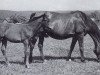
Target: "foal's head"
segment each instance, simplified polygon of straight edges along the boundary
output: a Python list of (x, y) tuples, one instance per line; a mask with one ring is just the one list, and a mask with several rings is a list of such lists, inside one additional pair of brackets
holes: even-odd
[(42, 23), (43, 25), (44, 23), (46, 27), (49, 23), (49, 19), (47, 15), (46, 14), (45, 12), (42, 16), (43, 16)]
[(47, 27), (49, 23), (49, 20), (45, 12), (42, 16), (41, 14), (42, 18), (42, 21), (40, 23), (42, 27), (44, 32), (46, 31), (44, 31), (45, 27)]

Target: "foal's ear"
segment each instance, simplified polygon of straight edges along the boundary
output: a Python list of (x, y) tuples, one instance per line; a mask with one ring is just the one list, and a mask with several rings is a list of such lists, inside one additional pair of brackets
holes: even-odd
[(45, 12), (43, 15), (44, 16), (46, 16)]

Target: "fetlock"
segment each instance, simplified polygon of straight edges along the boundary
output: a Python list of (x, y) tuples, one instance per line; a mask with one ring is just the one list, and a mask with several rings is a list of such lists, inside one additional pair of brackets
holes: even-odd
[(85, 58), (81, 58), (81, 62), (85, 62)]
[(32, 63), (32, 57), (29, 57), (29, 63)]

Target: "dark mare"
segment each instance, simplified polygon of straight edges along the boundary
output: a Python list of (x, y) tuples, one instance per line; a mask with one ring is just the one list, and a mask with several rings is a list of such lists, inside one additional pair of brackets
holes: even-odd
[(6, 63), (8, 66), (9, 62), (7, 58), (6, 53), (7, 41), (9, 41), (13, 43), (23, 43), (25, 51), (24, 50), (25, 56), (24, 61), (25, 63), (25, 65), (28, 69), (29, 67), (29, 59), (30, 55), (29, 57), (30, 53), (30, 49), (32, 48), (31, 42), (32, 43), (31, 41), (35, 41), (31, 39), (35, 38), (35, 36), (39, 35), (39, 33), (44, 26), (44, 24), (47, 24), (47, 22), (45, 18), (45, 14), (44, 14), (40, 16), (39, 16), (37, 20), (33, 21), (31, 21), (25, 24), (21, 24), (7, 23), (0, 23), (0, 36), (2, 44), (1, 49), (2, 52), (6, 60)]
[[(68, 54), (68, 59), (71, 59), (71, 55), (77, 41), (78, 41), (79, 45), (79, 48), (81, 56), (81, 61), (83, 62), (85, 61), (84, 54), (84, 36), (87, 34), (89, 34), (93, 40), (94, 42), (95, 47), (94, 52), (96, 55), (98, 59), (99, 62), (100, 60), (100, 31), (98, 27), (86, 14), (81, 11), (76, 11), (72, 12), (68, 14), (64, 14), (52, 12), (48, 12), (45, 14), (49, 17), (50, 21), (48, 25), (46, 25), (46, 27), (44, 29), (45, 32), (51, 37), (55, 39), (61, 40), (65, 39), (72, 38), (72, 42), (70, 48), (70, 50)], [(42, 35), (40, 36), (39, 37), (39, 44), (38, 44), (43, 61), (44, 59), (43, 50), (43, 46), (44, 36)], [(35, 45), (36, 40), (34, 43)], [(43, 32), (42, 34), (44, 34)], [(31, 54), (30, 56), (32, 56)]]

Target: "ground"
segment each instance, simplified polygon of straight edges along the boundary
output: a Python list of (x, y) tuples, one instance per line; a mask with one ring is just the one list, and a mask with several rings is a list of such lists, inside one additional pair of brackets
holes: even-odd
[(96, 60), (96, 57), (94, 53), (93, 52), (94, 45), (92, 40), (89, 36), (88, 34), (87, 36), (85, 36), (84, 42), (85, 44), (84, 49), (85, 47), (84, 53), (86, 60), (85, 64), (84, 62), (83, 64), (80, 60), (80, 53), (79, 49), (78, 44), (76, 45), (74, 50), (72, 54), (73, 60), (71, 61), (66, 61), (67, 56), (70, 48), (71, 40), (73, 39), (69, 38), (71, 39), (61, 40), (57, 40), (50, 38), (46, 38), (44, 44), (44, 49), (45, 61), (44, 63), (40, 63), (37, 61), (39, 61), (38, 57), (39, 59), (40, 54), (36, 43), (35, 48), (33, 51), (33, 59), (37, 62), (32, 62), (29, 69), (25, 68), (24, 64), (23, 63), (24, 57), (24, 53), (23, 44), (16, 44), (8, 42), (7, 51), (7, 56), (10, 62), (10, 66), (8, 68), (4, 63), (5, 60), (1, 52), (0, 53), (0, 75), (100, 75), (100, 62), (99, 64)]

